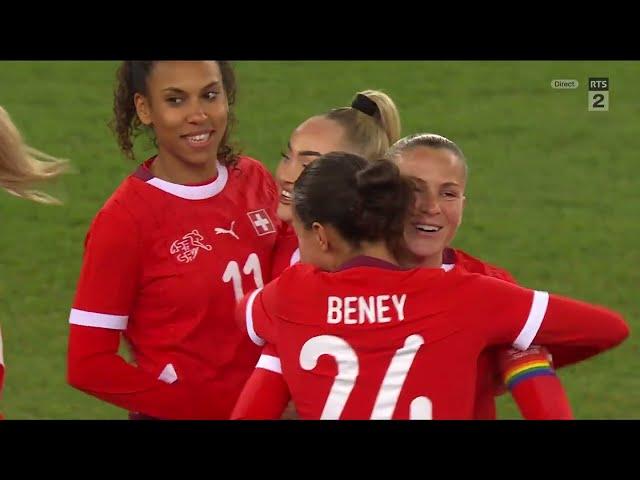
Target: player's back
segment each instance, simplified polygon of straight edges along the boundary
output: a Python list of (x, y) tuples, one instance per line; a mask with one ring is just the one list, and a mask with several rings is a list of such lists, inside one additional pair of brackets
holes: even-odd
[[(390, 265), (368, 259), (361, 265), (354, 264), (338, 272), (326, 273), (302, 265), (282, 274), (280, 288), (292, 293), (277, 301), (278, 349), (282, 363), (282, 370), (301, 419), (387, 419), (472, 418), (475, 393), (476, 365), (478, 356), (487, 343), (487, 337), (477, 333), (469, 321), (476, 283), (481, 276), (462, 272), (445, 272), (440, 269), (401, 270)], [(308, 296), (299, 294), (300, 290), (314, 293)]]

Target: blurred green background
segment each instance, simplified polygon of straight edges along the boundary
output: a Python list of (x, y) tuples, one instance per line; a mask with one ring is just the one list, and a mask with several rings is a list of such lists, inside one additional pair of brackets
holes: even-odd
[[(397, 103), (403, 119), (403, 134), (428, 131), (442, 134), (459, 143), (468, 158), (471, 170), (464, 223), (454, 245), (511, 271), (522, 284), (605, 305), (622, 312), (631, 324), (632, 335), (623, 345), (603, 355), (560, 372), (578, 418), (640, 418), (640, 350), (635, 330), (640, 326), (640, 309), (635, 296), (640, 283), (638, 243), (640, 236), (640, 185), (634, 161), (640, 148), (637, 120), (640, 116), (640, 62), (394, 62), (237, 62), (239, 123), (235, 138), (246, 153), (274, 168), (293, 128), (306, 118), (334, 107), (348, 105), (356, 91), (371, 88), (386, 90)], [(67, 202), (63, 207), (42, 206), (0, 194), (0, 311), (7, 376), (0, 409), (9, 419), (125, 419), (127, 413), (72, 389), (65, 382), (67, 319), (80, 267), (84, 237), (92, 217), (135, 164), (122, 158), (107, 124), (111, 115), (116, 63), (112, 62), (0, 62), (0, 100), (30, 144), (51, 154), (72, 159), (77, 173), (65, 177), (46, 190)], [(587, 77), (609, 77), (609, 112), (588, 112)], [(507, 394), (499, 399), (499, 418), (520, 418), (511, 398)], [(551, 89), (552, 79), (577, 79), (581, 85), (575, 90)], [(135, 147), (141, 161), (152, 154), (151, 142), (140, 137)]]

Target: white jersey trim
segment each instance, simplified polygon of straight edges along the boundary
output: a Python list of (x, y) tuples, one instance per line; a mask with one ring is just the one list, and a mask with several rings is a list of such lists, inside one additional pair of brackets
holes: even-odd
[(173, 365), (170, 363), (168, 363), (160, 374), (158, 380), (168, 384), (171, 384), (178, 380), (178, 377)]
[(266, 342), (260, 337), (256, 333), (254, 329), (253, 316), (252, 312), (253, 306), (254, 301), (256, 297), (262, 289), (261, 287), (250, 294), (246, 307), (246, 313), (245, 315), (247, 331), (250, 338), (255, 344), (259, 346), (263, 346)]
[(548, 292), (538, 291), (534, 291), (532, 305), (526, 322), (523, 328), (513, 344), (514, 347), (523, 350), (527, 350), (536, 336), (541, 325), (547, 310), (549, 300), (549, 296)]
[(296, 248), (296, 249), (291, 256), (289, 266), (292, 266), (300, 262), (300, 252), (299, 248)]
[(166, 192), (181, 198), (192, 200), (200, 200), (210, 198), (221, 192), (224, 188), (228, 179), (228, 171), (226, 167), (218, 162), (217, 164), (218, 176), (214, 181), (208, 184), (199, 186), (192, 186), (176, 184), (155, 177), (145, 182)]
[(279, 358), (274, 356), (262, 354), (259, 359), (256, 365), (256, 368), (260, 368), (277, 373), (282, 374), (281, 362)]
[(128, 316), (123, 316), (113, 315), (91, 312), (75, 309), (71, 309), (69, 320), (70, 324), (102, 328), (118, 330), (126, 330), (128, 321)]

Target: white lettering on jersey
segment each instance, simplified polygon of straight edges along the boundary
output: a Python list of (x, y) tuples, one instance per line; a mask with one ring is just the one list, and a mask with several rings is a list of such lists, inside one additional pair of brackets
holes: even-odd
[[(383, 295), (363, 297), (364, 296), (354, 297), (356, 296), (345, 297), (329, 296), (327, 306), (327, 323), (332, 324), (336, 324), (343, 323), (347, 325), (352, 325), (368, 323), (388, 323), (394, 318), (400, 321), (404, 320), (404, 308), (407, 296), (406, 294), (398, 295), (395, 294), (391, 295)], [(395, 311), (395, 316), (389, 316), (389, 311)]]
[[(338, 372), (335, 378), (321, 414), (320, 419), (336, 420), (340, 418), (359, 377), (360, 371), (360, 363), (357, 353), (347, 341), (339, 337), (331, 335), (321, 335), (309, 339), (302, 347), (299, 357), (299, 364), (305, 370), (310, 371), (316, 368), (319, 358), (323, 355), (333, 356), (338, 366)], [(370, 419), (384, 420), (393, 418), (401, 392), (407, 377), (420, 348), (425, 342), (422, 336), (418, 334), (413, 334), (406, 338), (403, 346), (395, 352), (379, 388)], [(410, 420), (429, 420), (433, 418), (433, 408), (431, 400), (425, 396), (420, 396), (411, 400), (409, 416)]]

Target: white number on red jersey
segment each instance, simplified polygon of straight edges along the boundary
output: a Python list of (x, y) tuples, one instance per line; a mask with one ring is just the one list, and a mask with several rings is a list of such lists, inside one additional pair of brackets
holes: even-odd
[[(239, 265), (237, 261), (234, 260), (229, 262), (223, 274), (222, 279), (225, 283), (232, 282), (236, 301), (237, 302), (242, 298), (244, 294), (242, 286), (242, 278)], [(248, 257), (241, 272), (245, 275), (253, 274), (254, 281), (257, 288), (261, 288), (264, 286), (259, 258), (256, 253), (251, 253)]]
[[(309, 371), (315, 368), (320, 357), (326, 354), (334, 357), (338, 367), (338, 371), (326, 401), (320, 418), (335, 420), (339, 419), (351, 393), (355, 385), (359, 372), (359, 362), (357, 354), (349, 344), (342, 338), (330, 335), (321, 335), (310, 339), (304, 344), (300, 352), (299, 361), (302, 368)], [(420, 346), (424, 344), (424, 339), (419, 335), (415, 334), (409, 336), (402, 347), (396, 351), (390, 363), (377, 396), (370, 419), (391, 419), (395, 410), (403, 385)], [(429, 398), (422, 396), (413, 399), (410, 405), (410, 419), (415, 420), (432, 420), (432, 405)]]

